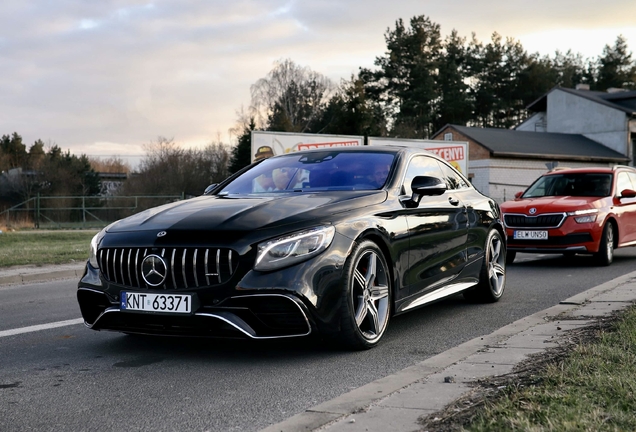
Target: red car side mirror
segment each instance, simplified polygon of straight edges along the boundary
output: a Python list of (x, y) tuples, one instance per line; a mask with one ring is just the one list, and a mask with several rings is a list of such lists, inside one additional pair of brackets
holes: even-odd
[(520, 192), (515, 193), (514, 197), (516, 198), (514, 199), (518, 199), (521, 198), (522, 194), (523, 196), (523, 191), (518, 191)]
[(620, 198), (632, 198), (636, 197), (636, 191), (631, 189), (623, 189), (620, 194)]

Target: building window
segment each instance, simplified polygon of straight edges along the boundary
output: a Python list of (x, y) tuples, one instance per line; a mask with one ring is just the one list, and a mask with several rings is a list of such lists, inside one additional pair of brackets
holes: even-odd
[(453, 135), (450, 131), (449, 133), (445, 133), (444, 136), (444, 140), (447, 141), (452, 141), (453, 139)]

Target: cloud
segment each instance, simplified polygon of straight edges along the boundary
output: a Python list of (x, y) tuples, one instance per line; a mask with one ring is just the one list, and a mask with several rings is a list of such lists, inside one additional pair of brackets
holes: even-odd
[(597, 1), (538, 0), (533, 3), (518, 1), (439, 1), (403, 0), (389, 3), (376, 0), (327, 0), (316, 2), (285, 0), (247, 0), (225, 1), (165, 0), (37, 1), (3, 0), (0, 9), (0, 134), (19, 132), (28, 144), (38, 139), (50, 140), (72, 151), (106, 152), (140, 154), (142, 144), (163, 135), (185, 145), (204, 145), (221, 133), (224, 140), (230, 140), (227, 132), (236, 120), (236, 111), (250, 102), (250, 86), (270, 71), (274, 61), (289, 58), (335, 80), (347, 79), (361, 67), (372, 67), (374, 59), (386, 52), (384, 34), (401, 17), (406, 23), (413, 16), (425, 14), (441, 25), (444, 35), (454, 29), (467, 38), (474, 31), (480, 40), (488, 41), (493, 31), (519, 39), (528, 50), (551, 54), (555, 49), (580, 51), (591, 44), (576, 45), (588, 35), (601, 43), (585, 56), (600, 55), (603, 44), (612, 44), (619, 33), (623, 33), (633, 47), (636, 43), (636, 1), (616, 0), (600, 7)]

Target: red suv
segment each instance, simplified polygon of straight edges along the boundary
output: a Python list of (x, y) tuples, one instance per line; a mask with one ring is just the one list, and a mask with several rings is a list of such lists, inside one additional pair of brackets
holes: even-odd
[(636, 245), (636, 169), (624, 166), (618, 166), (613, 168), (587, 168), (554, 170), (540, 177), (523, 192), (517, 193), (514, 201), (505, 202), (501, 206), (508, 239), (507, 263), (513, 263), (517, 252), (578, 254), (593, 254), (599, 265), (610, 265), (616, 248)]

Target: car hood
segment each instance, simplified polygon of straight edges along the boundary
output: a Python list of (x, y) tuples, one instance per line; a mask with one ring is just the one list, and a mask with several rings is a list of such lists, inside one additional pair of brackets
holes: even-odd
[[(600, 208), (602, 205), (603, 198), (597, 197), (575, 197), (569, 196), (553, 197), (547, 197), (527, 198), (514, 201), (508, 201), (501, 204), (502, 213), (535, 214), (558, 213), (593, 208)], [(532, 207), (537, 211), (531, 213), (530, 210)]]
[(383, 202), (387, 195), (386, 191), (349, 191), (287, 194), (280, 196), (239, 197), (203, 196), (150, 209), (116, 222), (107, 228), (107, 232), (118, 232), (164, 230), (208, 231), (212, 230), (235, 231), (245, 231), (321, 219), (340, 213), (354, 210)]

